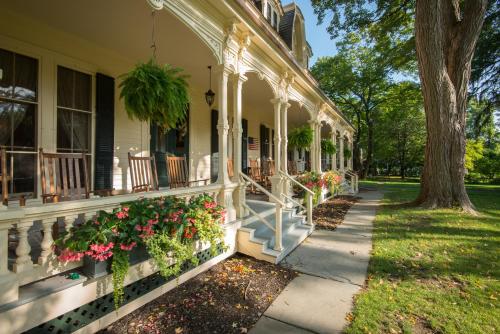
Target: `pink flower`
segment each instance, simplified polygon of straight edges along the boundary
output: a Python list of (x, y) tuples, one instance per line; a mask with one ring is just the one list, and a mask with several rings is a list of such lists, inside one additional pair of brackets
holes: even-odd
[(120, 244), (120, 249), (123, 250), (129, 251), (133, 249), (136, 245), (136, 242), (135, 241), (133, 242), (128, 245), (124, 244)]
[(129, 211), (129, 207), (124, 207), (123, 206), (122, 211), (127, 212)]
[(83, 257), (85, 255), (84, 252), (78, 252), (72, 251), (69, 249), (64, 249), (58, 257), (59, 261), (66, 262), (73, 262), (80, 261)]
[(120, 211), (116, 213), (116, 217), (119, 219), (123, 219), (128, 217), (128, 213), (124, 211)]

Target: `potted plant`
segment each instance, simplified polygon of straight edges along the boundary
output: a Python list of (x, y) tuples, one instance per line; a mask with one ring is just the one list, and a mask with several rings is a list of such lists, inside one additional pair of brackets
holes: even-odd
[(130, 265), (152, 257), (158, 266), (160, 273), (167, 278), (178, 275), (184, 263), (198, 264), (195, 252), (195, 241), (210, 243), (211, 251), (215, 255), (217, 245), (223, 245), (223, 230), (221, 225), (224, 221), (225, 211), (209, 195), (199, 195), (188, 202), (172, 197), (164, 197), (145, 199), (124, 203), (110, 213), (102, 211), (93, 219), (71, 229), (70, 235), (64, 235), (55, 242), (61, 250), (59, 260), (63, 262), (84, 260), (84, 273), (91, 277), (98, 277), (106, 274), (111, 270), (113, 282), (115, 307), (119, 307), (123, 300), (123, 284)]
[[(318, 204), (322, 194), (322, 190), (325, 186), (325, 183), (320, 174), (313, 172), (307, 172), (297, 177), (297, 181), (306, 187), (314, 192), (313, 200), (313, 204), (316, 205)], [(305, 192), (301, 188), (297, 186), (294, 190), (300, 198), (304, 198)]]
[(352, 157), (352, 153), (350, 149), (346, 147), (344, 149), (344, 158), (346, 159), (350, 159)]
[(313, 131), (308, 125), (292, 129), (288, 135), (288, 147), (293, 148), (309, 150), (311, 145), (313, 141)]
[(321, 149), (323, 153), (331, 155), (335, 154), (337, 150), (331, 139), (322, 139), (321, 142)]
[(146, 63), (140, 63), (131, 71), (122, 76), (123, 80), (119, 86), (121, 89), (120, 98), (123, 99), (127, 113), (130, 118), (154, 123), (164, 130), (178, 127), (184, 123), (189, 105), (189, 100), (187, 76), (181, 74), (182, 69), (166, 65), (160, 66), (152, 59)]

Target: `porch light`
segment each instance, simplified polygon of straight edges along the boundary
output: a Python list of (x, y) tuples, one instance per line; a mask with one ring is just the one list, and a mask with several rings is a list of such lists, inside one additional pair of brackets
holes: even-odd
[(205, 93), (205, 97), (207, 104), (208, 104), (210, 108), (214, 102), (215, 98), (215, 94), (211, 89), (211, 72), (212, 66), (208, 66), (209, 72), (209, 90)]

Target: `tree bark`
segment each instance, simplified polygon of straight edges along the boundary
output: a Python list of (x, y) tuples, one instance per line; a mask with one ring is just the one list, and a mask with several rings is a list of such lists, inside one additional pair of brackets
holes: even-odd
[(364, 114), (366, 114), (367, 132), (367, 155), (366, 174), (370, 176), (374, 176), (373, 163), (373, 150), (374, 144), (373, 140), (374, 136), (373, 131), (373, 121), (370, 117), (370, 115), (368, 111)]
[(470, 212), (475, 212), (466, 191), (464, 181), (465, 128), (467, 92), (471, 69), (471, 63), (475, 47), (483, 22), (488, 0), (468, 0), (461, 6), (459, 0), (416, 0), (415, 32), (417, 56), (426, 116), (427, 134), (424, 168), (421, 183), (421, 191), (416, 203), (428, 208), (459, 207)]

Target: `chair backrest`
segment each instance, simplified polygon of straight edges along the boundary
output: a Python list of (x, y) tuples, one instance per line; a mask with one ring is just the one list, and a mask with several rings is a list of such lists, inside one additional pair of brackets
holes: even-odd
[(139, 157), (133, 156), (129, 151), (128, 157), (132, 187), (132, 192), (142, 192), (146, 191), (159, 190), (159, 186), (156, 165), (155, 159), (154, 155), (150, 157)]
[(228, 177), (232, 179), (234, 175), (234, 163), (233, 159), (228, 159), (227, 161)]
[(275, 164), (274, 160), (264, 160), (263, 163), (263, 175), (266, 176), (273, 176), (275, 173)]
[(170, 188), (185, 187), (189, 186), (189, 174), (188, 169), (187, 162), (185, 157), (181, 157), (169, 156), (167, 155), (166, 157), (168, 177), (168, 180)]
[(0, 174), (1, 192), (1, 196), (2, 204), (7, 204), (8, 202), (8, 177), (7, 164), (6, 151), (4, 148), (0, 148)]
[(257, 181), (260, 181), (262, 178), (261, 170), (257, 159), (250, 159), (249, 162), (249, 174), (251, 178)]
[(287, 164), (288, 170), (289, 175), (296, 175), (298, 174), (297, 169), (297, 164), (295, 160), (289, 160)]
[(42, 192), (43, 203), (56, 202), (89, 198), (89, 184), (87, 162), (85, 153), (46, 153), (40, 148), (39, 157), (41, 170)]

